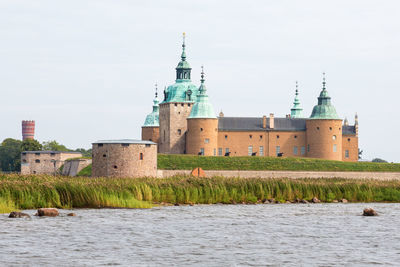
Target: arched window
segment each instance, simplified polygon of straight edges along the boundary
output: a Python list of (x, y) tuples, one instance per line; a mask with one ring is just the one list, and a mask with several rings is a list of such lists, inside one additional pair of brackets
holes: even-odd
[(187, 72), (185, 72), (184, 75), (184, 79), (187, 79)]

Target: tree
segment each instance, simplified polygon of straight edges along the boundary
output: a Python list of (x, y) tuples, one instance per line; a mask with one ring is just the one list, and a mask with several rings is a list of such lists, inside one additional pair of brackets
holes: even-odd
[(22, 141), (10, 138), (6, 138), (1, 144), (0, 149), (0, 166), (2, 171), (4, 171), (15, 172), (20, 171), (20, 158)]
[(387, 161), (379, 158), (375, 158), (371, 161), (373, 162), (380, 163), (389, 163)]
[(77, 152), (80, 152), (81, 153), (83, 157), (91, 157), (92, 155), (92, 149), (87, 149), (87, 150), (83, 148), (78, 148), (73, 151)]
[(71, 150), (67, 148), (63, 145), (58, 143), (58, 142), (54, 140), (52, 141), (46, 141), (42, 143), (43, 145), (43, 150), (56, 151), (71, 151)]
[(21, 152), (24, 151), (40, 151), (42, 150), (42, 146), (37, 140), (31, 139), (25, 139), (27, 140), (23, 140), (21, 146)]

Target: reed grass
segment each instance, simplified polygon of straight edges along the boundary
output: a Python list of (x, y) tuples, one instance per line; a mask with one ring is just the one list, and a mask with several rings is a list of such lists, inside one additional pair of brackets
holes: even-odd
[(17, 209), (32, 209), (40, 207), (75, 208), (90, 208), (109, 207), (132, 208), (148, 208), (157, 203), (204, 204), (226, 203), (254, 203), (273, 198), (280, 202), (293, 201), (297, 199), (311, 200), (314, 196), (324, 202), (330, 202), (344, 198), (352, 202), (400, 202), (400, 181), (357, 180), (349, 179), (301, 179), (225, 178), (221, 177), (207, 178), (202, 178), (179, 176), (161, 179), (155, 178), (107, 178), (67, 177), (40, 175), (23, 176), (14, 174), (2, 174), (0, 178), (0, 213), (8, 212)]

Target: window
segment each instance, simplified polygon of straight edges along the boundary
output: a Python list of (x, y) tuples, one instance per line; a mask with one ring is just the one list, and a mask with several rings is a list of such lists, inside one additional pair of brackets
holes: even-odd
[(253, 152), (253, 148), (254, 147), (250, 146), (248, 148), (248, 155), (251, 156), (252, 156)]
[(103, 144), (98, 144), (98, 147), (103, 147)]
[(189, 107), (192, 105), (189, 103), (188, 106)]
[(277, 157), (279, 153), (280, 155), (280, 146), (276, 146), (276, 153)]
[(349, 150), (345, 150), (345, 158), (349, 158)]
[(298, 147), (296, 146), (294, 146), (293, 154), (296, 155), (298, 154)]
[(182, 103), (181, 106), (184, 107), (184, 103)]
[(143, 153), (140, 153), (139, 157), (141, 161), (142, 159), (143, 161)]
[(41, 160), (37, 159), (36, 158), (35, 163), (40, 163), (40, 161)]
[(49, 153), (51, 154), (49, 155), (54, 157), (55, 155), (55, 153)]
[(225, 153), (229, 153), (229, 148), (226, 148), (225, 151)]
[(115, 169), (117, 169), (117, 166), (115, 165), (112, 167)]
[(103, 157), (106, 157), (106, 154), (103, 154)]
[(226, 136), (225, 134), (225, 140), (229, 139), (228, 138), (227, 134)]
[(329, 130), (332, 130), (332, 127), (329, 127)]
[(23, 163), (26, 163), (28, 161), (25, 159), (23, 159)]
[(187, 79), (187, 73), (185, 71), (184, 76), (184, 78)]
[(200, 128), (200, 131), (203, 131), (203, 128)]
[(216, 156), (216, 148), (214, 148), (214, 150), (213, 153), (214, 151), (213, 155)]
[(307, 152), (310, 152), (310, 145), (308, 143), (307, 148)]
[(297, 139), (297, 135), (295, 135), (294, 138)]
[(40, 153), (35, 153), (36, 156), (40, 156)]
[(305, 148), (303, 145), (301, 148), (301, 155), (304, 155), (305, 153)]
[(200, 148), (200, 155), (204, 155), (204, 148)]
[(279, 139), (280, 137), (281, 136), (277, 135), (276, 138)]
[(333, 152), (337, 152), (337, 145), (335, 143), (333, 146)]
[(336, 140), (336, 135), (333, 135), (332, 138), (334, 140)]
[(208, 144), (210, 140), (207, 138), (205, 140), (205, 144)]
[(260, 156), (264, 156), (264, 148), (265, 147), (261, 146), (259, 148), (259, 154)]
[[(148, 144), (145, 144), (145, 147), (150, 147), (152, 145)], [(150, 141), (151, 141), (151, 140), (150, 139)]]
[(163, 132), (163, 137), (165, 143), (166, 136), (165, 133), (165, 129)]
[(23, 151), (22, 155), (26, 155), (28, 153), (24, 152)]
[(249, 135), (249, 138), (252, 139), (252, 135)]
[(351, 139), (350, 138), (346, 139), (348, 140), (349, 143)]
[(222, 148), (218, 148), (218, 155), (221, 156), (222, 156), (222, 150), (223, 152)]
[(318, 130), (321, 128), (317, 127), (317, 131)]
[(129, 144), (123, 143), (125, 144), (120, 144), (124, 147), (129, 147)]
[(177, 131), (179, 136), (180, 134), (181, 136), (181, 129), (179, 129)]
[(260, 139), (264, 138), (262, 137), (264, 136), (260, 135)]
[(174, 107), (177, 107), (177, 103), (173, 104), (176, 106)]

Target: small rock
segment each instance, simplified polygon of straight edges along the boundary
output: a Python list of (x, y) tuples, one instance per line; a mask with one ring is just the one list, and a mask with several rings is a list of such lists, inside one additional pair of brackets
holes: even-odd
[(190, 206), (194, 206), (194, 203), (190, 202), (189, 205)]
[(301, 199), (297, 198), (293, 201), (296, 203), (300, 203), (301, 201)]
[(308, 200), (302, 199), (301, 198), (300, 203), (304, 204), (308, 204), (310, 202), (306, 201)]
[(174, 206), (180, 206), (180, 204), (179, 203), (175, 203)]
[(313, 197), (311, 201), (313, 202), (311, 203), (320, 203), (321, 202), (317, 197)]
[(67, 216), (76, 216), (76, 214), (74, 213), (68, 213)]
[(336, 200), (331, 201), (334, 203), (338, 203), (340, 201)]
[(44, 216), (55, 217), (59, 215), (59, 213), (57, 209), (55, 208), (39, 208), (37, 211), (38, 216)]
[(232, 204), (236, 205), (238, 203), (234, 200), (232, 200), (231, 203)]
[(269, 203), (275, 203), (275, 199), (273, 198), (269, 199), (268, 198)]
[(378, 215), (376, 211), (374, 209), (370, 208), (365, 208), (363, 211), (363, 216), (376, 216)]
[(342, 198), (340, 202), (344, 203), (348, 203), (348, 200), (343, 198), (343, 200)]
[(29, 215), (25, 213), (14, 211), (9, 214), (9, 218), (30, 218), (30, 215)]
[(291, 202), (290, 201), (286, 201), (287, 204), (291, 204)]

